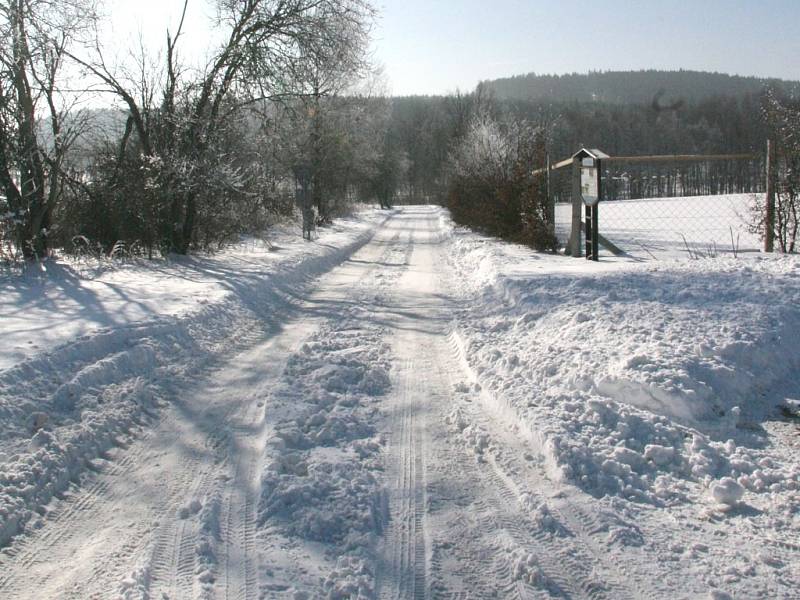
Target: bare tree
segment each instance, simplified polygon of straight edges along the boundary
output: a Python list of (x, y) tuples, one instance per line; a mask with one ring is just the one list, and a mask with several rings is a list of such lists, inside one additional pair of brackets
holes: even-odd
[(28, 259), (45, 255), (48, 250), (48, 236), (53, 211), (63, 192), (65, 181), (63, 168), (66, 155), (80, 129), (80, 118), (69, 118), (75, 97), (62, 93), (63, 66), (69, 47), (83, 30), (94, 12), (92, 1), (76, 0), (1, 0), (0, 5), (0, 70), (0, 182), (11, 219), (15, 247)]
[(543, 180), (532, 175), (533, 168), (544, 167), (546, 132), (542, 127), (514, 119), (496, 121), (487, 110), (478, 110), (473, 116), (466, 133), (454, 148), (450, 158), (450, 177), (447, 202), (455, 221), (507, 239), (528, 244), (539, 250), (554, 250), (556, 244)]
[(800, 221), (800, 107), (787, 101), (782, 102), (770, 94), (766, 101), (766, 115), (776, 141), (777, 179), (775, 192), (776, 202), (776, 232), (782, 252), (795, 252)]
[[(792, 253), (797, 251), (797, 239), (800, 232), (800, 102), (781, 96), (773, 89), (768, 89), (763, 98), (762, 112), (773, 146), (773, 171), (775, 195), (774, 233), (781, 251), (785, 253)], [(767, 226), (766, 219), (766, 205), (758, 200), (753, 208), (751, 231), (764, 235)]]
[[(355, 25), (350, 13), (338, 13), (327, 6), (320, 12), (328, 22), (321, 44), (304, 47), (301, 55), (294, 67), (294, 80), (298, 86), (301, 110), (294, 112), (300, 128), (305, 130), (300, 149), (301, 161), (309, 167), (311, 197), (319, 222), (329, 222), (333, 215), (335, 197), (347, 193), (348, 181), (342, 179), (342, 163), (348, 150), (352, 150), (352, 136), (348, 137), (343, 118), (356, 116), (348, 113), (364, 98), (352, 90), (354, 84), (368, 73), (367, 49), (369, 28)], [(345, 93), (350, 97), (344, 101), (339, 97)]]
[[(226, 135), (224, 128), (237, 111), (264, 101), (322, 93), (328, 88), (328, 80), (310, 78), (316, 66), (325, 66), (325, 72), (353, 71), (363, 60), (373, 10), (365, 0), (217, 0), (216, 24), (225, 38), (201, 72), (192, 71), (179, 63), (178, 50), (183, 19), (174, 34), (168, 31), (164, 66), (159, 85), (161, 100), (157, 106), (151, 106), (152, 90), (108, 66), (99, 43), (95, 45), (89, 57), (73, 57), (124, 102), (129, 114), (126, 132), (121, 141), (120, 158), (134, 135), (143, 155), (161, 171), (153, 181), (159, 191), (164, 239), (169, 250), (186, 254), (194, 240), (200, 203), (211, 171), (233, 173), (236, 169), (220, 169), (219, 161), (225, 158), (215, 147)], [(188, 7), (188, 0), (184, 5), (184, 16)]]

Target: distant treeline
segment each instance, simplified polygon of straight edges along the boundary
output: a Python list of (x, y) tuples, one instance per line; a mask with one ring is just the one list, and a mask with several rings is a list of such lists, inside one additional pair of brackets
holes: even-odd
[(759, 160), (724, 160), (726, 161), (647, 163), (612, 163), (603, 169), (603, 190), (604, 198), (610, 200), (621, 200), (641, 198), (654, 198), (763, 192), (765, 188), (765, 178), (764, 163)]
[(661, 107), (682, 103), (695, 103), (718, 96), (738, 97), (760, 94), (765, 86), (785, 92), (797, 90), (798, 82), (685, 70), (671, 71), (643, 70), (639, 71), (600, 71), (583, 74), (548, 75), (532, 73), (483, 82), (500, 100), (543, 100), (555, 102), (596, 102), (616, 104), (651, 104), (657, 96)]

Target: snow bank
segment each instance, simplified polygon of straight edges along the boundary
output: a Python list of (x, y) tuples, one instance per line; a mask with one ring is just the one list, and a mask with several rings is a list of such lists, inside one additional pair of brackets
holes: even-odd
[[(174, 267), (172, 290), (177, 293), (189, 270), (194, 272), (194, 278), (209, 277), (207, 287), (223, 287), (212, 302), (205, 293), (193, 304), (184, 298), (177, 316), (168, 316), (177, 305), (167, 303), (146, 320), (83, 335), (50, 351), (24, 360), (0, 373), (0, 548), (26, 524), (39, 520), (37, 510), (64, 489), (109, 450), (156, 417), (160, 405), (174, 395), (185, 380), (276, 326), (304, 285), (346, 258), (370, 239), (378, 214), (338, 226), (312, 243), (288, 243), (286, 251), (192, 259)], [(40, 313), (17, 305), (13, 329), (21, 323), (30, 331), (54, 326), (51, 339), (68, 336), (72, 329), (52, 323), (70, 320), (74, 307), (61, 298), (49, 308), (54, 313), (42, 321)], [(119, 279), (116, 294), (128, 297), (131, 303), (144, 302), (149, 289), (139, 285), (148, 274), (139, 267), (129, 289)], [(366, 373), (361, 384), (367, 390), (381, 387), (381, 373)], [(186, 295), (197, 293), (196, 280), (184, 287)], [(96, 310), (101, 313), (111, 311), (115, 305), (104, 306), (102, 300)], [(43, 282), (42, 287), (66, 285), (63, 281)], [(11, 288), (22, 283), (11, 280), (1, 284)], [(3, 297), (14, 302), (15, 294), (10, 292)], [(344, 420), (329, 427), (348, 425)], [(3, 333), (10, 322), (3, 320)], [(9, 304), (1, 307), (10, 312)]]
[[(535, 500), (529, 508), (544, 529), (558, 535), (560, 520), (550, 521), (547, 514), (559, 514), (568, 527), (580, 522), (611, 562), (651, 573), (665, 587), (640, 591), (642, 596), (667, 596), (678, 588), (691, 596), (796, 598), (800, 557), (800, 462), (797, 457), (797, 407), (800, 394), (796, 374), (800, 365), (800, 260), (795, 256), (763, 256), (651, 262), (604, 258), (600, 263), (540, 254), (454, 228), (442, 217), (449, 230), (450, 286), (457, 303), (451, 338), (465, 366), (473, 396), (515, 439), (479, 439), (455, 408), (447, 420), (478, 459), (501, 465), (509, 444), (561, 486), (548, 499), (555, 511), (542, 510)], [(520, 553), (509, 562), (519, 583), (544, 588), (535, 558)], [(520, 487), (518, 500), (524, 507), (530, 499)]]
[(754, 494), (789, 494), (797, 500), (800, 476), (798, 463), (771, 456), (757, 440), (761, 422), (775, 414), (775, 406), (798, 391), (795, 374), (800, 366), (800, 261), (795, 257), (725, 258), (644, 265), (628, 261), (588, 264), (583, 260), (540, 255), (451, 228), (451, 263), (465, 307), (457, 315), (455, 333), (466, 362), (488, 394), (490, 404), (521, 421), (556, 477), (575, 483), (595, 495), (616, 495), (649, 503), (676, 502), (687, 496), (686, 482), (693, 482), (708, 490), (709, 499), (728, 505)]
[(31, 436), (26, 447), (6, 457), (0, 470), (0, 546), (32, 517), (36, 516), (35, 508), (45, 504), (87, 468), (94, 468), (93, 461), (119, 442), (119, 438), (136, 429), (143, 419), (143, 413), (155, 406), (156, 401), (142, 377), (135, 377), (121, 384), (109, 384), (90, 401), (82, 402), (78, 411), (72, 410), (72, 418), (64, 417), (56, 428), (50, 425), (51, 419)]

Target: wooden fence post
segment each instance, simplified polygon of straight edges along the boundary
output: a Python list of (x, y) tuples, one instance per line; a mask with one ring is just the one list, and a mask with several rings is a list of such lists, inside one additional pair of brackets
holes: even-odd
[(764, 251), (769, 253), (774, 252), (775, 218), (775, 171), (774, 148), (772, 142), (768, 138), (767, 143), (766, 172), (766, 204), (764, 246)]
[(574, 158), (572, 166), (572, 208), (571, 231), (569, 243), (570, 255), (574, 257), (580, 257), (582, 253), (581, 248), (582, 220), (582, 210), (583, 206), (581, 192), (581, 166), (579, 158)]

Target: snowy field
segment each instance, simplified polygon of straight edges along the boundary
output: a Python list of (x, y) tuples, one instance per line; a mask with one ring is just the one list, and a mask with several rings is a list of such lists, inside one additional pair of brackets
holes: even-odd
[(440, 207), (408, 207), (391, 212), (369, 212), (325, 230), (313, 244), (276, 232), (273, 249), (251, 244), (210, 257), (118, 266), (60, 263), (0, 282), (0, 331), (7, 341), (0, 356), (0, 598), (593, 598), (797, 598), (800, 587), (800, 348), (800, 261), (795, 257), (745, 254), (693, 260), (608, 259), (598, 262), (539, 254), (455, 228)]
[[(601, 234), (631, 256), (643, 259), (686, 258), (692, 256), (705, 256), (732, 255), (735, 249), (737, 253), (758, 252), (763, 246), (759, 236), (748, 231), (751, 220), (751, 209), (756, 199), (754, 194), (727, 195), (637, 200), (603, 201), (599, 206), (599, 229)], [(571, 204), (556, 204), (556, 228), (559, 239), (563, 245), (569, 237), (571, 218)]]

